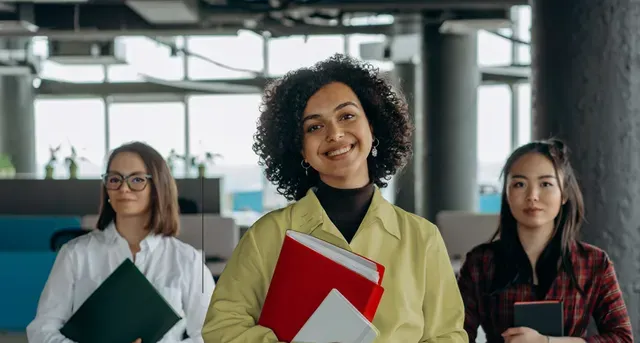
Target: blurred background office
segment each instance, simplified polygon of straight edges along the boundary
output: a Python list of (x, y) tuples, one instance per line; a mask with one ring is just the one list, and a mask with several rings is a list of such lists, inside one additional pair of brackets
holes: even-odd
[[(543, 138), (577, 122), (575, 110), (570, 106), (563, 121), (536, 129), (532, 115), (532, 72), (548, 75), (563, 63), (532, 65), (532, 12), (541, 15), (538, 31), (549, 38), (555, 27), (583, 23), (577, 13), (562, 23), (552, 0), (540, 0), (537, 13), (523, 0), (402, 1), (215, 0), (41, 1), (0, 1), (0, 281), (0, 342), (24, 341), (24, 328), (33, 317), (40, 292), (61, 244), (94, 228), (105, 157), (111, 149), (132, 140), (145, 141), (166, 157), (179, 186), (184, 241), (204, 250), (212, 273), (217, 276), (244, 230), (266, 212), (287, 204), (265, 178), (251, 147), (264, 85), (290, 70), (312, 64), (339, 52), (367, 60), (389, 74), (407, 94), (416, 126), (414, 160), (382, 193), (387, 199), (440, 225), (455, 267), (468, 249), (489, 238), (496, 225), (500, 202), (500, 169), (510, 151), (534, 138)], [(537, 61), (570, 60), (570, 54), (555, 56), (540, 47)], [(569, 74), (557, 72), (548, 82), (570, 80)], [(586, 32), (576, 46), (596, 31), (580, 26)], [(590, 156), (577, 169), (597, 164)], [(579, 96), (573, 94), (558, 103), (569, 104)], [(607, 79), (605, 86), (615, 88), (617, 80)]]

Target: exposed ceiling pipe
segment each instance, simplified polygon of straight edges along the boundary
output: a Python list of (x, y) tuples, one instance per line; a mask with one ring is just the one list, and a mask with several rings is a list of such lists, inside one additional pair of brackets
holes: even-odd
[[(60, 39), (87, 40), (95, 40), (110, 39), (122, 36), (189, 36), (236, 35), (239, 30), (246, 30), (247, 28), (242, 24), (235, 27), (217, 27), (203, 28), (183, 27), (151, 29), (134, 29), (100, 30), (87, 29), (67, 30), (60, 30), (42, 29), (32, 32), (28, 31), (12, 32), (8, 32), (0, 30), (0, 37), (29, 37), (42, 36)], [(311, 35), (354, 34), (387, 34), (393, 31), (392, 25), (358, 26), (325, 26), (297, 25), (293, 27), (285, 27), (281, 25), (267, 25), (260, 24), (251, 31), (260, 32), (274, 32), (273, 36), (302, 35), (300, 34)]]

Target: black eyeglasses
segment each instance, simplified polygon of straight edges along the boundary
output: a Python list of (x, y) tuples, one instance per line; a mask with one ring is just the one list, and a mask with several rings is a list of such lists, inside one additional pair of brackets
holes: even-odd
[(129, 175), (125, 176), (119, 173), (112, 173), (114, 172), (102, 175), (102, 179), (105, 186), (108, 190), (119, 190), (125, 182), (130, 190), (138, 192), (144, 190), (152, 177), (151, 175), (147, 174), (136, 173)]

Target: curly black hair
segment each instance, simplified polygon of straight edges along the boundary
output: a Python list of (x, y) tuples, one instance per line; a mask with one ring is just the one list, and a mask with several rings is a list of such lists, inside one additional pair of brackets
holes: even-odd
[(298, 200), (304, 197), (309, 188), (316, 186), (319, 180), (319, 174), (310, 167), (307, 175), (301, 165), (303, 158), (301, 153), (303, 140), (302, 115), (309, 98), (325, 85), (334, 82), (344, 83), (350, 87), (359, 99), (376, 138), (379, 140), (377, 157), (368, 156), (368, 165), (370, 179), (379, 187), (386, 187), (389, 179), (406, 163), (412, 152), (411, 137), (413, 130), (406, 102), (402, 94), (395, 90), (374, 66), (340, 54), (335, 55), (308, 68), (303, 68), (290, 72), (270, 85), (264, 93), (260, 116), (254, 138), (253, 150), (260, 158), (259, 164), (264, 167), (267, 179), (277, 186), (277, 191), (289, 200)]

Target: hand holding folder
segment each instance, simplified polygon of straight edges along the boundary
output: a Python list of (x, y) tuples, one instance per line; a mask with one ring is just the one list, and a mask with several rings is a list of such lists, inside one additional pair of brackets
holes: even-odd
[(514, 303), (514, 327), (526, 327), (535, 330), (543, 336), (564, 337), (563, 306), (562, 301), (550, 300), (545, 301), (519, 302)]
[(156, 343), (181, 319), (172, 308), (148, 280), (130, 260), (126, 259), (89, 297), (72, 316), (59, 332), (76, 343)]
[(310, 235), (290, 230), (286, 234), (267, 295), (257, 324), (271, 329), (281, 341), (291, 342), (333, 289), (337, 290), (368, 322), (372, 322), (384, 291), (381, 285), (384, 274), (384, 266), (352, 252), (340, 248)]

